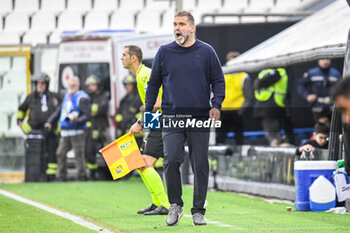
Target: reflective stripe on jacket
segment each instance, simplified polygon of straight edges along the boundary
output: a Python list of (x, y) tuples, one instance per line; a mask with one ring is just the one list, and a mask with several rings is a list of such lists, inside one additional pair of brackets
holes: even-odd
[[(288, 80), (288, 76), (285, 69), (283, 68), (277, 68), (276, 70), (278, 71), (281, 77), (277, 82), (267, 88), (264, 88), (260, 90), (255, 90), (255, 98), (259, 101), (264, 102), (270, 99), (272, 95), (273, 93), (274, 95), (274, 100), (276, 104), (280, 107), (284, 108), (285, 106), (284, 100), (286, 96), (287, 92)], [(273, 69), (264, 69), (266, 70), (262, 70), (258, 75), (258, 78), (261, 79), (265, 77), (269, 72), (273, 71)]]

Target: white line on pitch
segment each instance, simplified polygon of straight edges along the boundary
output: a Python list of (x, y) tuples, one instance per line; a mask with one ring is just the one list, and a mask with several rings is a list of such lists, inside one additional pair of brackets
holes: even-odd
[[(232, 225), (226, 224), (216, 221), (212, 221), (206, 218), (205, 217), (206, 222), (212, 224), (222, 227), (224, 227), (229, 228), (233, 230), (248, 231), (256, 231), (254, 230), (261, 231), (266, 231), (277, 230), (281, 231), (290, 230), (336, 230), (347, 229), (349, 228), (345, 226), (343, 227), (331, 227), (333, 226), (317, 227), (310, 226), (300, 227), (297, 226), (293, 227), (294, 226), (288, 227), (278, 227), (260, 228), (261, 227), (255, 228), (248, 228), (248, 229)], [(189, 215), (185, 214), (184, 217), (188, 217), (192, 218), (192, 215)]]
[[(217, 225), (217, 226), (229, 228), (237, 230), (245, 230), (244, 228), (232, 225), (222, 223), (217, 221), (213, 221), (206, 218), (205, 219), (207, 223)], [(188, 217), (192, 218), (192, 215), (189, 215), (185, 214), (184, 217)]]
[(112, 233), (112, 232), (99, 226), (87, 221), (80, 217), (61, 211), (33, 201), (20, 196), (1, 189), (0, 190), (0, 194), (3, 194), (2, 195), (18, 201), (38, 208), (48, 212), (64, 218), (69, 220), (86, 228), (99, 232), (108, 233)]

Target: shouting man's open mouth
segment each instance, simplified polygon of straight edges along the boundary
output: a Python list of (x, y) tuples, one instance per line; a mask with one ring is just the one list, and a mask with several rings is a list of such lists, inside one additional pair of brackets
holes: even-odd
[(175, 30), (175, 39), (177, 43), (177, 44), (182, 45), (187, 41), (190, 36), (190, 32), (186, 34), (184, 34), (177, 30), (176, 32)]

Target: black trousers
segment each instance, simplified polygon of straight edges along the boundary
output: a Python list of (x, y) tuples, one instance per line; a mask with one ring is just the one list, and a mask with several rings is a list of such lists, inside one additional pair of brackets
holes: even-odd
[(87, 166), (89, 170), (95, 170), (97, 169), (96, 156), (97, 151), (103, 147), (106, 140), (105, 130), (91, 129), (90, 127), (87, 131), (86, 140), (85, 151)]
[(200, 213), (205, 214), (204, 204), (206, 199), (208, 184), (209, 168), (208, 159), (209, 129), (163, 129), (164, 157), (164, 166), (168, 195), (170, 204), (175, 204), (183, 206), (182, 193), (182, 187), (180, 171), (180, 166), (184, 160), (184, 149), (186, 140), (189, 148), (189, 154), (193, 172), (194, 174), (194, 185), (193, 206), (191, 210), (192, 214), (199, 212)]
[(222, 123), (221, 128), (217, 130), (217, 137), (216, 142), (219, 143), (225, 143), (226, 139), (226, 134), (233, 131), (235, 134), (235, 140), (237, 145), (242, 145), (244, 140), (243, 131), (244, 126), (242, 116), (239, 115), (239, 111), (237, 110), (233, 110), (231, 111), (222, 111), (221, 114), (221, 119)]
[(44, 171), (48, 179), (50, 180), (51, 175), (53, 179), (57, 172), (57, 160), (56, 151), (58, 146), (59, 138), (55, 133), (53, 130), (49, 131), (43, 130), (45, 139), (45, 146), (44, 146), (46, 153), (42, 166), (42, 171)]
[(45, 139), (45, 145), (47, 153), (47, 163), (52, 163), (56, 164), (57, 163), (56, 150), (58, 146), (58, 137), (53, 131), (49, 131), (44, 133)]
[(262, 117), (261, 120), (262, 127), (265, 132), (265, 135), (270, 145), (275, 140), (280, 140), (281, 138), (280, 129), (281, 119), (277, 117)]

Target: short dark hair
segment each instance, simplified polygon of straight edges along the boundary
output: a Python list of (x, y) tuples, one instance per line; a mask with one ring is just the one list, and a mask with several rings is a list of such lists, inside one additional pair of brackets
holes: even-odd
[(135, 45), (128, 45), (123, 48), (127, 48), (129, 49), (129, 53), (131, 57), (132, 56), (135, 55), (140, 63), (141, 61), (142, 63), (143, 56), (141, 48)]
[(179, 17), (185, 17), (183, 16), (187, 17), (190, 22), (191, 25), (195, 25), (195, 21), (193, 16), (190, 12), (186, 11), (181, 11), (177, 13), (176, 13), (174, 17), (174, 18)]
[(235, 51), (231, 51), (226, 54), (226, 60), (229, 60), (227, 58), (230, 57), (233, 59), (239, 56), (241, 54), (239, 52)]
[(329, 119), (330, 121), (332, 116), (332, 112), (329, 108), (325, 108), (321, 110), (322, 111), (318, 113), (316, 117), (318, 119), (325, 117)]
[(332, 89), (331, 92), (332, 99), (334, 100), (340, 95), (342, 95), (346, 97), (350, 97), (350, 77), (347, 77), (337, 83)]
[(315, 124), (315, 128), (314, 130), (315, 134), (321, 133), (322, 134), (328, 135), (330, 130), (328, 126), (320, 122), (318, 122)]

